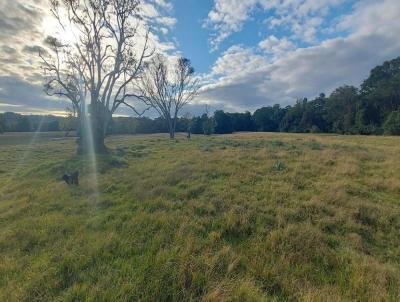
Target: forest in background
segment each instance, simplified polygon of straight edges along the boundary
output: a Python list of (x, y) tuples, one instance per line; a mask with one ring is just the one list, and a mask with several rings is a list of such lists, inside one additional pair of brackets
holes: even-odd
[[(294, 105), (282, 107), (278, 104), (257, 109), (253, 114), (249, 112), (241, 113), (230, 113), (218, 110), (212, 115), (205, 113), (200, 116), (194, 116), (186, 115), (179, 118), (176, 128), (177, 132), (190, 132), (194, 134), (221, 134), (244, 131), (288, 132), (309, 133), (327, 133), (376, 135), (385, 134), (400, 135), (400, 56), (372, 69), (368, 78), (362, 83), (360, 88), (346, 85), (337, 88), (327, 97), (323, 92), (313, 100), (299, 99)], [(23, 115), (10, 112), (0, 114), (0, 132), (58, 131), (71, 131), (76, 129), (77, 122), (71, 113), (68, 117), (32, 115)], [(114, 117), (108, 128), (109, 134), (139, 134), (168, 132), (167, 126), (163, 118), (133, 117)]]

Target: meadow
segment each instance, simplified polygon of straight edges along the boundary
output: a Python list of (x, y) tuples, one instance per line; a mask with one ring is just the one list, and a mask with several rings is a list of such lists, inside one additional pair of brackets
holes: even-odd
[[(172, 141), (165, 135), (111, 136), (106, 140), (111, 154), (97, 157), (97, 174), (92, 174), (89, 159), (75, 155), (74, 139), (42, 133), (37, 136), (8, 134), (0, 135), (0, 301), (400, 301), (400, 137), (389, 137), (267, 133), (241, 133), (220, 136), (193, 136), (190, 141), (180, 134)], [(62, 173), (80, 170), (80, 186), (67, 186), (61, 179)]]

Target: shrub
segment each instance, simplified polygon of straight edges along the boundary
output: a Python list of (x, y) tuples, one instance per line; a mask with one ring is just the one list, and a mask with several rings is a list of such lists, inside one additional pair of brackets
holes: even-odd
[(286, 166), (284, 162), (280, 161), (279, 161), (275, 162), (275, 163), (272, 168), (272, 171), (279, 172), (286, 170)]

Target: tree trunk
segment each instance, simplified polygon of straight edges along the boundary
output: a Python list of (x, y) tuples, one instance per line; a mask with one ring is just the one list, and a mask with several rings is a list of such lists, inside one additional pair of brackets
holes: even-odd
[(106, 153), (107, 149), (104, 142), (105, 138), (103, 131), (99, 131), (94, 128), (93, 126), (92, 131), (91, 131), (87, 129), (84, 129), (79, 136), (77, 142), (78, 146), (78, 150), (77, 153), (79, 154), (98, 153)]
[(174, 121), (171, 118), (171, 117), (166, 116), (168, 127), (170, 139), (174, 139), (175, 137)]
[(77, 142), (78, 146), (78, 154), (99, 153), (106, 153), (107, 149), (104, 142), (106, 134), (105, 128), (106, 128), (108, 123), (106, 118), (104, 118), (102, 112), (96, 111), (92, 111), (89, 116), (81, 116), (81, 126), (80, 128)]
[(170, 123), (171, 124), (170, 129), (170, 138), (173, 139), (175, 138), (176, 124), (177, 119), (177, 115), (175, 112), (174, 117)]
[(170, 138), (170, 139), (174, 139), (175, 138), (175, 134), (172, 128), (170, 128), (170, 134), (169, 132)]

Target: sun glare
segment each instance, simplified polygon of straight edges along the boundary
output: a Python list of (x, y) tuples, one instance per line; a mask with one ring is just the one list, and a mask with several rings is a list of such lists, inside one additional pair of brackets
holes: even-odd
[(74, 44), (79, 36), (79, 32), (74, 26), (67, 22), (66, 15), (60, 19), (62, 19), (61, 23), (56, 20), (52, 15), (47, 15), (43, 20), (42, 27), (43, 25), (43, 30), (46, 36), (56, 37), (62, 40), (63, 43), (70, 45)]

